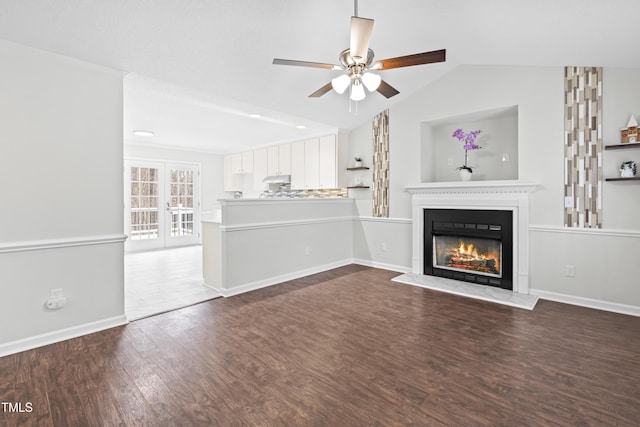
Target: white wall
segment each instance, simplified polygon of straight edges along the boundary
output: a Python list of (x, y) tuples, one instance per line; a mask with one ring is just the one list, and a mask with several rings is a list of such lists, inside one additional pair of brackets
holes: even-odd
[[(478, 130), (482, 131), (476, 142), (482, 149), (468, 151), (468, 166), (473, 169), (473, 180), (518, 180), (518, 145), (517, 136), (518, 130), (516, 114), (510, 116), (483, 120), (460, 122), (456, 124), (432, 125), (431, 139), (429, 143), (434, 147), (427, 150), (433, 153), (434, 161), (428, 165), (435, 168), (435, 182), (446, 182), (460, 180), (458, 168), (464, 164), (464, 154), (463, 143), (452, 137), (454, 131), (464, 125), (464, 131)], [(504, 154), (508, 155), (509, 161), (502, 161)], [(453, 165), (447, 164), (450, 159)], [(423, 137), (423, 142), (427, 139)]]
[[(562, 224), (562, 217), (557, 218), (550, 213), (549, 207), (562, 202), (563, 162), (563, 68), (537, 67), (460, 66), (431, 84), (415, 95), (390, 109), (390, 217), (410, 218), (410, 195), (403, 189), (421, 183), (421, 123), (517, 105), (519, 113), (518, 140), (519, 144), (519, 180), (538, 182), (542, 186), (533, 196), (532, 218), (534, 222)], [(555, 182), (560, 182), (560, 191), (556, 192), (558, 187)], [(548, 162), (555, 158), (557, 162)]]
[[(509, 106), (518, 106), (518, 162), (519, 180), (539, 184), (530, 201), (530, 217), (532, 226), (530, 278), (532, 291), (542, 294), (547, 298), (610, 309), (617, 307), (626, 312), (629, 305), (640, 314), (640, 287), (629, 286), (623, 278), (638, 277), (630, 255), (630, 247), (640, 247), (640, 187), (638, 183), (604, 183), (604, 232), (586, 230), (579, 234), (563, 228), (564, 142), (563, 67), (460, 66), (411, 97), (390, 108), (390, 222), (381, 221), (373, 227), (364, 225), (356, 229), (354, 247), (357, 257), (369, 256), (370, 263), (382, 262), (390, 256), (376, 250), (378, 243), (398, 234), (396, 220), (411, 218), (411, 199), (404, 189), (436, 176), (421, 166), (422, 162), (430, 157), (430, 153), (421, 153), (426, 122)], [(640, 115), (640, 70), (604, 69), (603, 110), (605, 145), (619, 141), (619, 128), (625, 126), (630, 114)], [(371, 143), (363, 130), (368, 124), (352, 132), (351, 144), (357, 147)], [(619, 161), (608, 150), (604, 155), (605, 174), (610, 173), (611, 164)], [(625, 150), (624, 156), (640, 161), (640, 151)], [(565, 265), (574, 265), (576, 278), (566, 278)], [(397, 265), (398, 270), (410, 268), (408, 263)], [(411, 247), (410, 237), (404, 244)], [(590, 274), (597, 268), (600, 274)]]
[[(620, 128), (626, 128), (630, 115), (640, 121), (640, 69), (603, 69), (603, 141), (605, 145), (620, 144)], [(635, 182), (604, 182), (603, 187), (603, 228), (609, 228), (635, 230), (640, 230), (640, 183)], [(619, 177), (619, 166), (622, 161), (633, 160), (640, 164), (640, 148), (636, 149), (606, 150), (603, 154), (603, 173), (605, 177)]]
[[(207, 224), (203, 229), (203, 243), (219, 246), (219, 250), (214, 247), (205, 248), (204, 270), (206, 284), (217, 289), (225, 296), (233, 295), (350, 263), (353, 257), (353, 201), (347, 198), (307, 199), (243, 199), (222, 201), (222, 223), (218, 226)], [(220, 275), (216, 271), (216, 265), (220, 265)], [(213, 259), (219, 254), (221, 260)], [(219, 232), (220, 238), (213, 235)]]
[[(124, 311), (122, 143), (123, 98), (121, 73), (41, 51), (0, 40), (0, 179), (3, 183), (0, 220), (0, 287), (5, 303), (0, 313), (0, 355), (63, 338), (111, 326), (125, 322)], [(43, 307), (51, 289), (62, 288), (68, 300), (67, 306), (57, 311), (48, 311)]]
[(356, 156), (362, 158), (363, 165), (371, 169), (364, 171), (351, 171), (347, 173), (347, 183), (349, 186), (354, 185), (354, 177), (359, 176), (362, 181), (362, 185), (369, 186), (369, 189), (353, 189), (349, 190), (349, 197), (354, 199), (356, 208), (357, 214), (361, 216), (371, 216), (373, 211), (372, 194), (372, 182), (373, 144), (372, 140), (373, 136), (372, 124), (369, 123), (356, 129), (349, 134), (349, 141), (347, 153), (347, 166), (352, 166)]
[(128, 159), (137, 159), (156, 160), (199, 163), (201, 166), (201, 204), (203, 212), (207, 212), (212, 210), (212, 206), (218, 204), (218, 199), (224, 198), (225, 194), (223, 190), (224, 166), (224, 156), (219, 154), (196, 152), (132, 144), (127, 143), (124, 147), (124, 157)]

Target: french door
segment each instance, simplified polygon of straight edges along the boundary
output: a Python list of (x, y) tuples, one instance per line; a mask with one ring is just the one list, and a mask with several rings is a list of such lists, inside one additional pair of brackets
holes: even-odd
[(200, 237), (199, 164), (173, 163), (133, 160), (125, 160), (125, 231), (128, 236), (125, 246), (127, 252), (139, 251), (194, 244), (199, 243)]

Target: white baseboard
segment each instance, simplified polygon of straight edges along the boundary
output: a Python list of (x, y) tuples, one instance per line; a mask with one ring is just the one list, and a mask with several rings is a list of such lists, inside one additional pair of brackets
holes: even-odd
[(127, 317), (123, 315), (84, 324), (50, 332), (10, 342), (4, 344), (0, 344), (0, 357), (9, 355), (66, 340), (97, 332), (114, 327), (123, 325), (128, 323)]
[(355, 264), (376, 268), (398, 272), (403, 273), (410, 273), (412, 269), (411, 267), (407, 267), (390, 264), (382, 263), (374, 261), (362, 259), (354, 259), (351, 261)]
[(228, 297), (248, 292), (299, 278), (352, 264), (354, 260), (348, 259), (346, 260), (340, 261), (315, 267), (265, 279), (228, 289), (212, 288), (221, 293), (221, 296)]
[(206, 283), (203, 283), (203, 286), (207, 287), (207, 288), (212, 290), (220, 294), (221, 295), (223, 295), (223, 289), (216, 286), (210, 285)]
[(640, 317), (640, 307), (587, 298), (551, 292), (535, 289), (530, 289), (530, 293), (538, 296), (542, 299), (569, 304), (579, 306), (607, 311), (612, 312)]

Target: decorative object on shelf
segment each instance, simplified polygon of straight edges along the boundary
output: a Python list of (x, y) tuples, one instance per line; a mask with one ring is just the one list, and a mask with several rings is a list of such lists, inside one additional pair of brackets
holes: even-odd
[(355, 160), (354, 167), (362, 167), (362, 158), (360, 157), (355, 157)]
[(354, 179), (354, 185), (356, 186), (360, 186), (362, 185), (362, 181), (361, 177), (357, 176)]
[(620, 169), (621, 177), (626, 178), (628, 178), (636, 176), (637, 170), (637, 166), (635, 161), (625, 161), (621, 163)]
[(623, 144), (630, 143), (635, 143), (640, 141), (640, 137), (638, 128), (638, 124), (636, 120), (633, 115), (630, 118), (626, 128), (621, 129), (621, 141)]
[(451, 135), (455, 138), (464, 143), (463, 147), (465, 151), (464, 162), (463, 166), (457, 168), (463, 181), (467, 181), (471, 179), (473, 171), (471, 167), (467, 165), (468, 161), (468, 151), (473, 150), (477, 150), (483, 147), (478, 146), (475, 142), (478, 136), (481, 132), (481, 130), (476, 130), (465, 133), (460, 127)]

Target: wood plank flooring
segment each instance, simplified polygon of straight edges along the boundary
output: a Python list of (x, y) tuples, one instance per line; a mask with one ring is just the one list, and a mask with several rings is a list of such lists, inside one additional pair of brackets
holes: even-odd
[(64, 342), (0, 358), (0, 402), (31, 403), (34, 411), (19, 413), (0, 412), (0, 425), (109, 426), (409, 426), (637, 426), (640, 419), (640, 318), (543, 301), (530, 311), (390, 282), (397, 273), (352, 265), (230, 298), (217, 299)]

